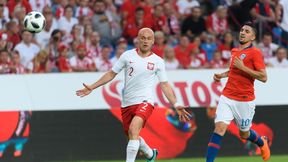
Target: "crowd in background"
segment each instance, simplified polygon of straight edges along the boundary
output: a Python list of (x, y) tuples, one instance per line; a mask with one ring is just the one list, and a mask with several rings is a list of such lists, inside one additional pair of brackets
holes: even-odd
[[(155, 44), (152, 50), (156, 54), (164, 59), (167, 70), (184, 69), (215, 68), (228, 68), (231, 55), (230, 50), (238, 45), (238, 33), (242, 23), (252, 21), (256, 24), (258, 31), (254, 45), (261, 49), (267, 66), (276, 67), (288, 67), (287, 53), (288, 41), (288, 0), (7, 0), (0, 0), (0, 74), (42, 73), (57, 72), (81, 72), (106, 71), (110, 69), (124, 51), (137, 47), (137, 36), (138, 30), (144, 27), (149, 27), (155, 31)], [(33, 34), (23, 29), (23, 20), (26, 14), (31, 11), (41, 11), (46, 19), (46, 26), (42, 32)]]

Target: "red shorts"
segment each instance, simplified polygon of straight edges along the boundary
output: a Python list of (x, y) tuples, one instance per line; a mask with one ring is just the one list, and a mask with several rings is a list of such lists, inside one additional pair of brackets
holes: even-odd
[(126, 134), (127, 136), (130, 124), (134, 116), (138, 116), (142, 118), (144, 122), (143, 126), (144, 128), (145, 124), (149, 117), (152, 113), (154, 109), (154, 106), (149, 103), (144, 102), (144, 103), (133, 105), (123, 108), (121, 108), (122, 119), (123, 123), (123, 127)]

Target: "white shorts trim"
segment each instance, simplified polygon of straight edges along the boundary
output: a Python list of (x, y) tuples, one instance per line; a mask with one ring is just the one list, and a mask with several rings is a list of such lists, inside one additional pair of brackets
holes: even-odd
[(215, 123), (219, 122), (223, 122), (228, 125), (229, 125), (232, 120), (235, 119), (235, 121), (238, 127), (241, 131), (248, 131), (252, 125), (252, 121), (255, 113), (255, 105), (254, 101), (237, 101), (226, 97), (222, 95), (221, 95), (219, 99), (219, 101), (216, 112)]

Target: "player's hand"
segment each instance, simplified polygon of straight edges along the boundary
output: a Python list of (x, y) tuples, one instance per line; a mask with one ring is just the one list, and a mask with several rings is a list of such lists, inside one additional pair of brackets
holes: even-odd
[(186, 110), (184, 109), (188, 107), (180, 106), (176, 106), (178, 107), (175, 107), (177, 114), (178, 112), (179, 120), (182, 122), (186, 122), (190, 120), (191, 116), (191, 114), (186, 111)]
[(222, 77), (222, 75), (220, 74), (214, 74), (213, 78), (215, 82), (220, 82), (220, 81)]
[(93, 90), (92, 88), (84, 83), (83, 84), (84, 88), (80, 90), (78, 90), (76, 91), (76, 95), (82, 97), (89, 95)]
[(241, 70), (243, 69), (244, 65), (243, 61), (239, 58), (237, 57), (236, 56), (233, 63), (234, 67), (235, 67)]

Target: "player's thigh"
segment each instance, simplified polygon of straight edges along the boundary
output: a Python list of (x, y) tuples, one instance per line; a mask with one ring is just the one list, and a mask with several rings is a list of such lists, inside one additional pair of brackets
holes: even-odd
[(232, 109), (234, 115), (235, 121), (237, 125), (240, 130), (240, 131), (245, 132), (249, 131), (252, 125), (252, 121), (255, 113), (255, 105), (254, 101), (250, 101), (246, 102), (237, 102), (233, 108)]
[(216, 111), (215, 123), (220, 122), (222, 122), (228, 125), (229, 125), (232, 120), (234, 119), (233, 114), (231, 110), (231, 103), (230, 99), (229, 99), (226, 97), (222, 95), (223, 96), (220, 96)]
[(140, 104), (139, 105), (136, 111), (135, 112), (135, 116), (137, 116), (143, 119), (144, 123), (143, 124), (143, 128), (145, 124), (147, 120), (148, 120), (152, 113), (154, 109), (154, 106), (152, 104), (145, 102), (144, 102)]

